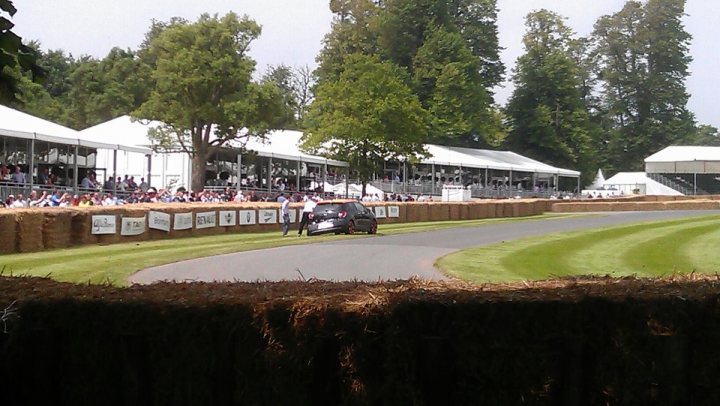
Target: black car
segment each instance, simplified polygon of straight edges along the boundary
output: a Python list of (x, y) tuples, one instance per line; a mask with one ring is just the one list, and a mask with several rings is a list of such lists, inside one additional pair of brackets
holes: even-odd
[(312, 212), (309, 216), (310, 223), (308, 227), (308, 235), (312, 235), (326, 233), (340, 233), (353, 234), (358, 231), (363, 231), (372, 234), (377, 233), (377, 221), (373, 212), (357, 201), (351, 200), (333, 200), (327, 201), (319, 202)]

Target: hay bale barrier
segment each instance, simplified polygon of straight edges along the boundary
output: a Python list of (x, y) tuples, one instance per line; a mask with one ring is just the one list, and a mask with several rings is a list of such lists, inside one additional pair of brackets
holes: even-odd
[(17, 238), (18, 234), (17, 229), (17, 223), (16, 219), (17, 213), (13, 211), (4, 210), (6, 211), (0, 211), (0, 235), (3, 241), (0, 245), (0, 254), (9, 254), (17, 252)]
[(116, 289), (105, 286), (69, 285), (42, 279), (0, 277), (0, 303), (6, 311), (0, 342), (0, 404), (81, 404), (274, 405), (476, 404), (481, 405), (548, 404), (558, 405), (653, 404), (714, 405), (720, 403), (718, 335), (720, 283), (717, 278), (663, 280), (580, 278), (522, 285), (470, 287), (399, 280), (377, 285), (360, 283), (290, 282), (267, 284), (163, 284)]
[[(279, 203), (269, 202), (264, 203), (184, 204), (143, 204), (115, 207), (16, 209), (0, 211), (0, 228), (8, 242), (0, 249), (0, 253), (30, 252), (94, 244), (111, 244), (127, 242), (136, 242), (231, 233), (275, 232), (280, 230)], [(720, 210), (720, 196), (699, 196), (695, 199), (680, 197), (669, 198), (649, 196), (641, 197), (636, 196), (627, 198), (566, 201), (536, 199), (524, 200), (486, 200), (458, 203), (436, 202), (379, 202), (366, 204), (373, 209), (377, 206), (385, 207), (388, 217), (378, 219), (379, 223), (403, 223), (453, 220), (457, 221), (509, 217), (524, 217), (542, 214), (548, 211), (562, 213), (657, 210)], [(221, 212), (234, 210), (237, 214), (236, 224), (222, 228), (219, 223), (213, 227), (197, 229), (197, 213)], [(121, 236), (122, 218), (135, 218), (146, 217), (146, 230), (139, 235)], [(93, 234), (93, 216), (114, 216), (117, 225), (115, 234)], [(149, 226), (149, 214), (152, 211), (170, 215), (170, 231), (154, 229)], [(278, 222), (262, 225), (260, 217), (261, 210), (275, 210)], [(179, 216), (189, 216), (188, 229), (175, 229), (175, 223)], [(290, 206), (298, 212), (298, 221), (291, 225), (291, 230), (297, 230), (303, 203), (295, 203)], [(389, 206), (399, 207), (399, 217), (389, 217)], [(248, 225), (247, 218), (249, 212), (252, 218)]]
[(44, 249), (43, 227), (45, 218), (45, 213), (30, 209), (17, 209), (17, 215), (16, 217), (17, 225), (16, 229), (18, 233), (17, 244), (17, 248), (18, 252), (23, 253), (36, 252)]

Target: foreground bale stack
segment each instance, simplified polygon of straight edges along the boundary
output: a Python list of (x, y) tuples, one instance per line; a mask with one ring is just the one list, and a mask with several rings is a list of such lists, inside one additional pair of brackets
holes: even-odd
[(0, 278), (0, 302), (6, 310), (6, 332), (0, 335), (0, 404), (93, 404), (102, 403), (200, 405), (252, 405), (484, 404), (493, 405), (526, 404), (580, 405), (591, 404), (719, 404), (720, 348), (717, 343), (720, 309), (716, 304), (720, 283), (716, 278), (701, 280), (572, 279), (508, 287), (488, 286), (474, 287), (402, 281), (377, 285), (316, 283), (155, 285), (121, 290), (107, 287), (65, 285), (42, 279)]
[(41, 229), (43, 234), (43, 244), (45, 249), (51, 249), (66, 248), (72, 245), (73, 227), (73, 217), (76, 211), (69, 209), (60, 209), (44, 214), (44, 223)]
[(45, 214), (39, 211), (30, 209), (18, 209), (16, 215), (18, 239), (17, 237), (17, 248), (18, 252), (23, 253), (40, 251), (44, 249), (43, 227), (45, 220)]
[(17, 235), (18, 237), (16, 217), (17, 215), (15, 211), (3, 210), (5, 211), (0, 211), (0, 235), (2, 239), (2, 244), (0, 244), (0, 254), (8, 254), (15, 253), (17, 249)]

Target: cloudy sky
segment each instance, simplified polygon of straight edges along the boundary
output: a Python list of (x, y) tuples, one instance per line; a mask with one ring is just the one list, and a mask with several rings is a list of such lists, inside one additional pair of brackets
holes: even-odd
[[(239, 14), (246, 14), (263, 26), (263, 32), (259, 40), (253, 43), (252, 54), (258, 63), (258, 69), (264, 71), (267, 65), (315, 66), (315, 57), (322, 46), (322, 38), (330, 29), (332, 16), (328, 8), (329, 0), (206, 0), (202, 1), (174, 0), (44, 0), (20, 1), (14, 3), (19, 10), (14, 19), (17, 33), (27, 40), (35, 39), (40, 41), (44, 49), (62, 49), (76, 56), (87, 54), (102, 58), (114, 46), (137, 48), (153, 19), (164, 21), (176, 15), (193, 21), (202, 13), (224, 13), (231, 10)], [(691, 50), (694, 61), (691, 67), (692, 74), (687, 84), (691, 96), (690, 107), (695, 113), (699, 122), (720, 127), (720, 115), (716, 113), (713, 99), (720, 94), (720, 81), (713, 76), (720, 71), (720, 59), (717, 54), (716, 38), (720, 38), (720, 24), (716, 21), (720, 11), (720, 0), (687, 0), (686, 28), (694, 37)], [(568, 24), (581, 36), (591, 32), (593, 24), (599, 16), (616, 12), (622, 8), (625, 0), (498, 0), (500, 40), (504, 50), (502, 56), (509, 73), (518, 56), (523, 52), (521, 40), (524, 30), (524, 17), (528, 12), (541, 8), (553, 10), (566, 17)], [(513, 88), (507, 85), (497, 90), (497, 101), (503, 105)]]

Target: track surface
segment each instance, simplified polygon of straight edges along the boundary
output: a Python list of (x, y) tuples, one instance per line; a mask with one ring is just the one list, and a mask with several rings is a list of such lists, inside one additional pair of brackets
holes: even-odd
[(190, 260), (146, 269), (134, 274), (130, 279), (131, 283), (146, 284), (164, 280), (181, 282), (200, 281), (269, 281), (311, 279), (341, 281), (354, 280), (369, 281), (407, 279), (416, 276), (427, 279), (442, 280), (446, 277), (434, 267), (434, 262), (440, 257), (457, 250), (557, 232), (597, 228), (638, 222), (675, 219), (684, 217), (714, 215), (716, 211), (664, 211), (660, 212), (636, 212), (606, 213), (584, 217), (509, 222), (473, 227), (462, 227), (436, 231), (372, 237), (244, 252)]

